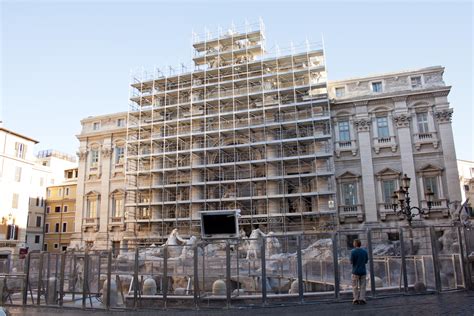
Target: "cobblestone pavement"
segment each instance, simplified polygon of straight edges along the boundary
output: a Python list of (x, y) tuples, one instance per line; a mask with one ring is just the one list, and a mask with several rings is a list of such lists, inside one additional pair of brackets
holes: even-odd
[(379, 315), (387, 316), (392, 315), (465, 315), (474, 315), (474, 291), (445, 293), (438, 295), (434, 294), (426, 295), (404, 296), (369, 299), (367, 305), (352, 305), (350, 301), (308, 303), (288, 306), (272, 305), (267, 307), (243, 308), (236, 308), (213, 310), (204, 309), (200, 310), (181, 310), (173, 309), (167, 310), (113, 311), (99, 311), (51, 308), (19, 307), (9, 307), (8, 309), (11, 315), (48, 315), (52, 316), (57, 315), (79, 316), (88, 315), (110, 315), (129, 316), (133, 315), (146, 316), (156, 315), (177, 316), (192, 316), (217, 315), (234, 316), (250, 315), (254, 316), (265, 315)]

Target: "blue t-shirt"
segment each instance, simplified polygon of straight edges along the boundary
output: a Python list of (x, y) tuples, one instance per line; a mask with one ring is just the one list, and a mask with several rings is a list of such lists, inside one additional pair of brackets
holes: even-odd
[(365, 275), (367, 274), (366, 269), (366, 265), (368, 261), (368, 255), (367, 251), (361, 248), (355, 248), (351, 251), (351, 255), (350, 259), (352, 266), (352, 274), (359, 275)]

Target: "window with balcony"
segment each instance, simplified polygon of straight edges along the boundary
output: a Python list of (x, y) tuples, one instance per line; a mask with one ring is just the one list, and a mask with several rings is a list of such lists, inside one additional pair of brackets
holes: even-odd
[(376, 118), (377, 126), (377, 132), (378, 138), (389, 138), (390, 136), (388, 122), (388, 118), (386, 117), (378, 117)]
[(124, 213), (124, 192), (121, 190), (117, 190), (112, 193), (112, 217), (122, 217)]
[(424, 113), (419, 113), (416, 115), (417, 119), (418, 132), (421, 133), (427, 133), (429, 132), (428, 119), (428, 113), (426, 112), (422, 112)]
[(391, 202), (391, 198), (394, 192), (397, 189), (396, 184), (396, 180), (392, 179), (390, 180), (383, 180), (382, 183), (382, 192), (383, 202), (386, 204), (390, 204)]
[(343, 183), (342, 186), (343, 203), (347, 206), (353, 206), (357, 205), (357, 186), (355, 182), (350, 182), (352, 183)]
[(118, 146), (114, 148), (116, 149), (115, 150), (114, 161), (116, 165), (125, 163), (124, 162), (125, 157), (124, 159), (125, 148), (122, 146)]
[(90, 167), (97, 167), (99, 162), (99, 149), (95, 148), (90, 150)]
[(350, 136), (349, 121), (340, 121), (339, 123), (338, 121), (339, 137), (339, 141), (342, 142), (349, 142), (350, 140)]
[(380, 81), (376, 82), (372, 82), (372, 91), (376, 93), (378, 93), (382, 92), (383, 87), (382, 86), (382, 82)]
[(423, 178), (424, 183), (425, 193), (428, 189), (431, 190), (434, 194), (433, 199), (436, 200), (440, 199), (439, 198), (438, 187), (437, 181), (438, 181), (437, 177), (433, 176), (429, 176)]
[(100, 195), (96, 192), (90, 192), (87, 194), (86, 201), (86, 212), (87, 218), (97, 218), (98, 216), (100, 199)]

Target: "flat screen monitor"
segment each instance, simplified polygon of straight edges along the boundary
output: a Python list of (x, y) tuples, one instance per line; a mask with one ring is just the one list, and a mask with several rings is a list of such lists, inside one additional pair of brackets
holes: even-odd
[(216, 239), (235, 238), (239, 238), (238, 219), (238, 214), (241, 212), (238, 210), (224, 210), (220, 211), (207, 211), (201, 212), (201, 229), (202, 239)]

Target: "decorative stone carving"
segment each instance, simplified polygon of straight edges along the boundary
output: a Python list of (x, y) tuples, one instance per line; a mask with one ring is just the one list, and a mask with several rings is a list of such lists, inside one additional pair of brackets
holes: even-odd
[(440, 123), (450, 123), (452, 119), (453, 109), (447, 109), (445, 110), (433, 112), (439, 124)]
[(79, 160), (81, 161), (86, 159), (87, 155), (87, 151), (83, 150), (81, 150), (76, 153), (78, 157)]
[(368, 118), (363, 118), (361, 119), (355, 119), (354, 122), (354, 126), (357, 128), (358, 132), (370, 131), (371, 120)]
[(102, 157), (106, 158), (110, 158), (111, 155), (113, 150), (112, 148), (103, 148), (101, 151), (101, 153)]
[(393, 102), (406, 102), (407, 98), (407, 96), (395, 96), (397, 97), (392, 97)]
[(409, 127), (411, 119), (411, 117), (405, 114), (400, 114), (398, 115), (394, 115), (393, 118), (394, 123), (397, 128)]
[(439, 91), (435, 92), (432, 93), (433, 97), (441, 97), (448, 96), (448, 95), (450, 91), (451, 90), (447, 90), (443, 91)]

